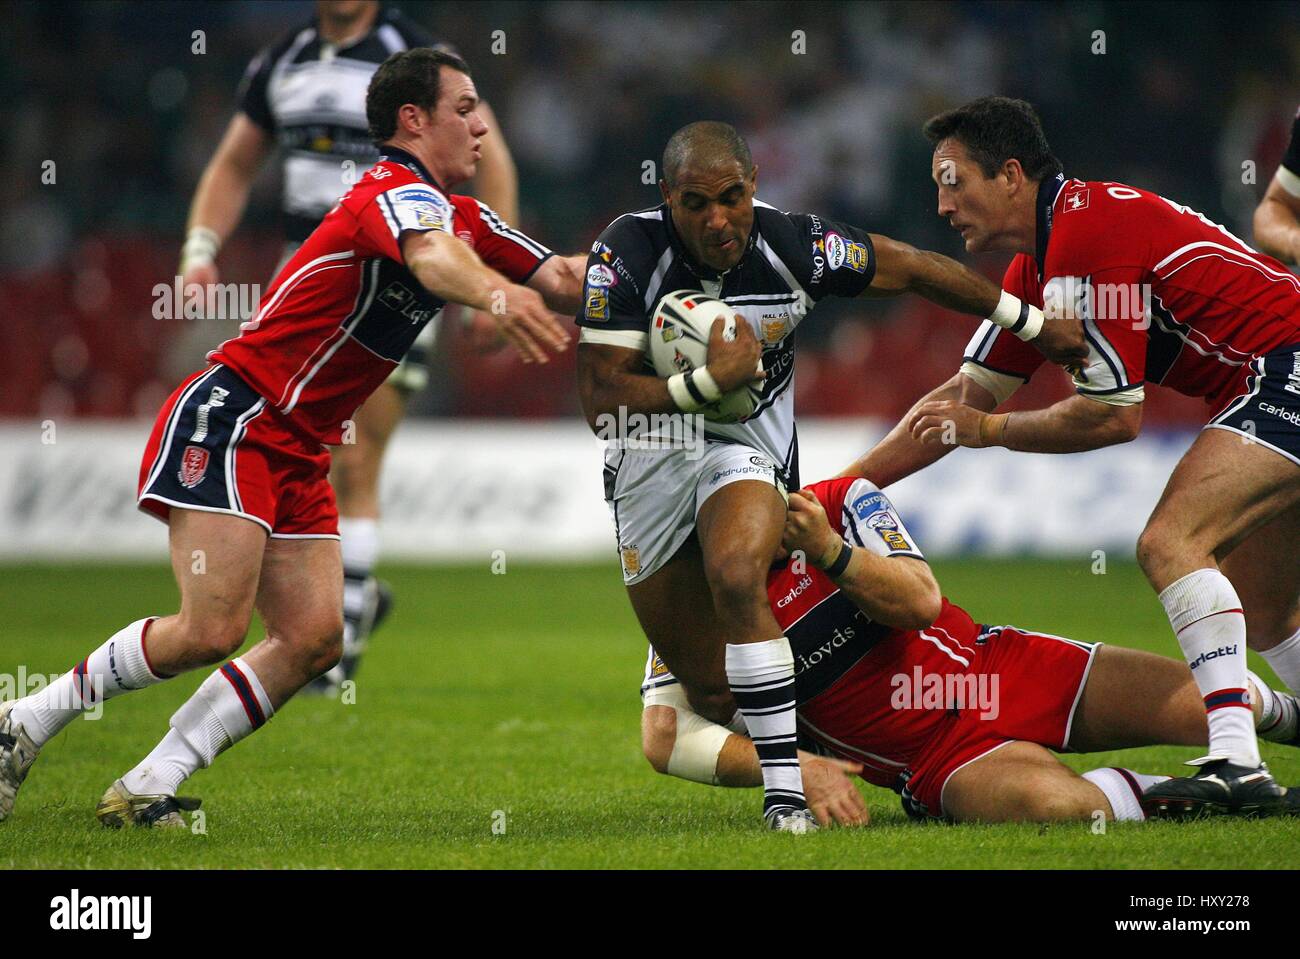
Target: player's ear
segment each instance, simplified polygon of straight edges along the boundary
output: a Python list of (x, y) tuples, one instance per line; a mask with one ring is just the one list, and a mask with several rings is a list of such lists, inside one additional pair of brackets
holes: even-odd
[(664, 179), (660, 179), (658, 183), (662, 198), (664, 202), (671, 205), (671, 193), (668, 185)]
[(1009, 158), (1003, 165), (1001, 172), (1006, 181), (1007, 188), (1009, 193), (1014, 193), (1024, 186), (1026, 179), (1024, 172), (1019, 160), (1015, 158)]
[(753, 164), (748, 178), (751, 195), (756, 193), (757, 178), (758, 170), (757, 164)]

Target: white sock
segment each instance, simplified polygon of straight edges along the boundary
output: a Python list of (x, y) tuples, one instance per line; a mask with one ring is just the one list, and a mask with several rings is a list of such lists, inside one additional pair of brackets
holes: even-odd
[(370, 581), (379, 550), (378, 521), (372, 518), (356, 518), (342, 517), (339, 522), (344, 579), (343, 598), (344, 633), (344, 650), (349, 653), (358, 649), (367, 640), (368, 626), (365, 621), (372, 602)]
[(1246, 683), (1246, 628), (1240, 601), (1229, 580), (1217, 569), (1207, 568), (1195, 571), (1179, 579), (1160, 593), (1161, 600), (1205, 703), (1209, 730), (1209, 753), (1246, 766), (1259, 766), (1260, 760)]
[(1146, 818), (1140, 804), (1140, 796), (1154, 784), (1166, 781), (1172, 777), (1160, 775), (1147, 775), (1119, 767), (1105, 767), (1083, 773), (1082, 777), (1100, 788), (1110, 804), (1115, 821), (1141, 821)]
[(807, 808), (797, 754), (796, 705), (793, 656), (788, 639), (783, 636), (769, 641), (726, 646), (726, 670), (731, 690), (759, 755), (765, 789), (764, 812), (776, 806)]
[(210, 767), (217, 755), (265, 724), (274, 711), (268, 696), (250, 666), (241, 658), (235, 658), (209, 676), (171, 718), (171, 730), (148, 756), (122, 778), (127, 790), (139, 795), (173, 795), (182, 782), (200, 768)]
[(1300, 629), (1291, 636), (1271, 649), (1259, 652), (1260, 654), (1292, 693), (1300, 693)]
[(145, 646), (149, 625), (158, 617), (150, 617), (132, 623), (117, 632), (72, 670), (60, 676), (43, 689), (17, 701), (12, 712), (13, 718), (20, 723), (39, 748), (82, 713), (96, 715), (105, 701), (119, 694), (159, 683), (170, 677), (157, 674), (150, 667)]
[(1300, 724), (1300, 705), (1291, 694), (1272, 690), (1254, 671), (1247, 671), (1248, 678), (1258, 693), (1258, 701), (1261, 707), (1261, 713), (1256, 723), (1256, 731), (1259, 738), (1275, 742), (1291, 743), (1296, 739)]

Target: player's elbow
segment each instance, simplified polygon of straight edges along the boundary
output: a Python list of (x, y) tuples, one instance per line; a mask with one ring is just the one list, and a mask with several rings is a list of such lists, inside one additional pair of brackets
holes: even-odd
[(904, 621), (897, 624), (899, 629), (921, 629), (929, 627), (938, 619), (942, 608), (942, 595), (936, 580), (926, 564), (917, 562), (918, 569), (914, 575), (906, 606), (900, 613), (900, 618)]
[(669, 761), (675, 744), (677, 731), (676, 711), (672, 706), (652, 705), (643, 709), (641, 724), (643, 754), (655, 771), (662, 774), (667, 774)]

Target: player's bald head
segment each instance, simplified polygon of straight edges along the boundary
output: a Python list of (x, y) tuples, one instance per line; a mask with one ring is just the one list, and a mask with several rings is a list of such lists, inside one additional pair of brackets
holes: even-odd
[(670, 138), (665, 148), (662, 160), (663, 179), (670, 189), (674, 188), (683, 170), (703, 171), (734, 163), (739, 164), (741, 174), (747, 177), (753, 169), (752, 155), (746, 142), (730, 124), (717, 121), (697, 121), (679, 129)]

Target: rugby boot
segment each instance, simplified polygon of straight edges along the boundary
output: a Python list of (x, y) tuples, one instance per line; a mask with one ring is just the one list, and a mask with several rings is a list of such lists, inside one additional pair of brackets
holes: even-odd
[(18, 790), (25, 779), (31, 766), (37, 757), (39, 750), (20, 724), (10, 718), (15, 701), (0, 703), (0, 821), (6, 819), (12, 811)]
[(797, 808), (789, 806), (772, 806), (764, 815), (764, 821), (768, 828), (773, 831), (795, 834), (802, 834), (814, 832), (819, 829), (819, 825), (813, 813), (808, 808)]
[(1265, 764), (1254, 767), (1233, 764), (1227, 758), (1207, 757), (1189, 764), (1202, 766), (1195, 776), (1166, 780), (1147, 789), (1139, 802), (1148, 818), (1193, 819), (1215, 815), (1230, 815), (1246, 817), (1264, 816), (1283, 811), (1286, 791), (1276, 783)]
[(120, 778), (106, 792), (96, 807), (96, 816), (103, 825), (110, 828), (119, 828), (128, 825), (150, 828), (187, 829), (187, 824), (180, 812), (197, 810), (201, 804), (200, 799), (162, 795), (136, 795), (129, 792)]

